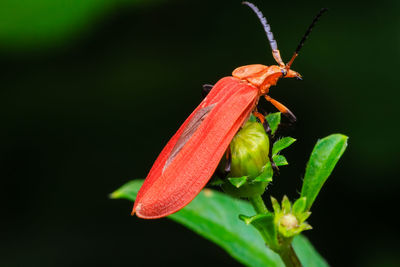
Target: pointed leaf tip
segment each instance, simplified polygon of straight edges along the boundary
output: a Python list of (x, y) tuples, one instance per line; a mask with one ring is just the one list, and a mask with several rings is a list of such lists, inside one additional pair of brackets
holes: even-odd
[(271, 201), (273, 209), (275, 213), (276, 214), (281, 212), (281, 208), (279, 202), (274, 197), (270, 196)]
[(259, 182), (268, 182), (268, 183), (272, 181), (273, 173), (273, 171), (272, 166), (270, 161), (268, 161), (263, 168), (262, 173), (252, 181)]
[(278, 153), (282, 150), (288, 147), (296, 141), (297, 140), (291, 137), (284, 137), (284, 138), (277, 140), (273, 145), (272, 151), (272, 155), (276, 155)]
[(121, 197), (121, 195), (119, 191), (117, 190), (108, 195), (109, 198), (112, 199), (117, 199)]
[(271, 130), (271, 135), (274, 135), (276, 131), (277, 130), (281, 120), (281, 113), (279, 112), (275, 112), (277, 113), (271, 113), (266, 116), (266, 119), (268, 123)]
[(282, 155), (273, 155), (272, 160), (273, 158), (273, 160), (277, 167), (281, 166), (288, 165), (287, 159)]
[(283, 196), (285, 197), (283, 197), (281, 206), (282, 206), (283, 213), (286, 214), (291, 212), (291, 205), (290, 201), (286, 195)]
[(244, 177), (234, 177), (228, 178), (229, 182), (234, 186), (237, 188), (239, 188), (245, 184), (247, 180), (247, 176), (242, 176)]
[(143, 182), (143, 180), (131, 180), (110, 194), (110, 198), (115, 199), (127, 199), (133, 201), (135, 200), (138, 192)]

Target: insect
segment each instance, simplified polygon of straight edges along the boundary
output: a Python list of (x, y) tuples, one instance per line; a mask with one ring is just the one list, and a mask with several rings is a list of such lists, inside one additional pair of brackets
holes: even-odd
[(216, 83), (205, 98), (185, 121), (169, 141), (156, 160), (138, 194), (133, 208), (132, 215), (136, 213), (138, 217), (149, 219), (160, 218), (171, 214), (181, 209), (193, 200), (210, 179), (235, 134), (248, 119), (252, 113), (264, 123), (264, 118), (257, 110), (257, 105), (260, 97), (263, 97), (291, 120), (296, 120), (294, 114), (282, 104), (268, 95), (270, 87), (275, 85), (280, 78), (294, 78), (301, 79), (301, 75), (290, 68), (292, 64), (317, 21), (327, 9), (321, 9), (307, 30), (290, 61), (286, 65), (282, 60), (275, 40), (267, 21), (259, 9), (250, 2), (242, 2), (254, 11), (262, 23), (272, 49), (272, 54), (278, 65), (267, 66), (258, 64), (243, 66), (235, 69), (230, 77), (223, 78)]

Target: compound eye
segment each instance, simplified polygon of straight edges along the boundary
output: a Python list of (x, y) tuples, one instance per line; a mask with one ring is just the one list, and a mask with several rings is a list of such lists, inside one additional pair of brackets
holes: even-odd
[(287, 71), (285, 69), (281, 69), (282, 76), (285, 77), (287, 75)]

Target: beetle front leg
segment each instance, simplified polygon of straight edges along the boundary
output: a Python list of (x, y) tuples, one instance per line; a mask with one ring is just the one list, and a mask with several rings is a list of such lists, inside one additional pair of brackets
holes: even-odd
[(296, 122), (297, 119), (295, 115), (285, 106), (279, 102), (267, 95), (264, 95), (265, 99), (271, 103), (273, 105), (282, 113), (293, 123)]
[(257, 111), (253, 111), (253, 115), (258, 118), (260, 122), (264, 125), (265, 119), (264, 115), (260, 113)]

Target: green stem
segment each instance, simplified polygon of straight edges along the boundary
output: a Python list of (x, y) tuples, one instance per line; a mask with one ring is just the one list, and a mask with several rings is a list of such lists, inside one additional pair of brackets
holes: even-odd
[(282, 247), (279, 253), (279, 254), (286, 266), (287, 267), (300, 267), (302, 266), (291, 244), (290, 243), (287, 245)]
[(258, 214), (263, 214), (268, 212), (268, 210), (260, 194), (255, 196), (249, 197), (249, 200), (252, 205), (257, 213)]

